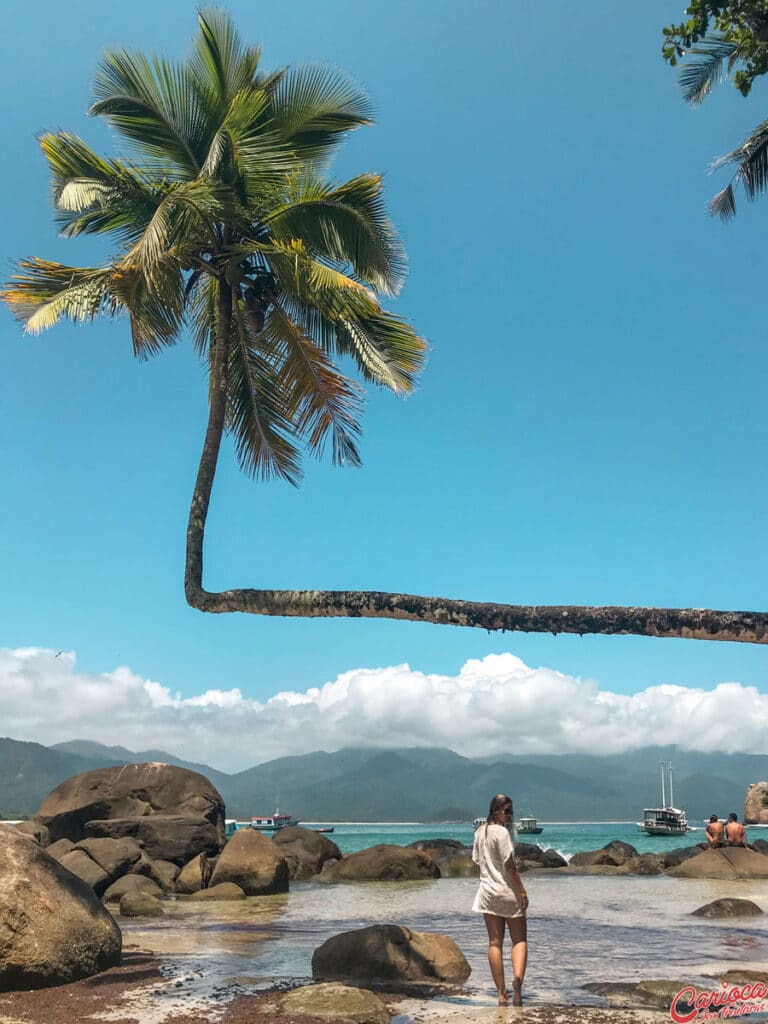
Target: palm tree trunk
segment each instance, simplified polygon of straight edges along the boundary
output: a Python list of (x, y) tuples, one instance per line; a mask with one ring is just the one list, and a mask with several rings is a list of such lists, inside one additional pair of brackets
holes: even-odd
[(191, 503), (187, 532), (185, 579), (185, 592), (188, 603), (194, 607), (200, 607), (199, 601), (205, 593), (202, 589), (204, 533), (226, 416), (230, 336), (232, 313), (232, 289), (224, 279), (218, 281), (218, 293), (216, 341), (211, 372), (208, 424)]
[(188, 604), (202, 611), (215, 613), (236, 612), (276, 616), (313, 617), (369, 617), (419, 621), (500, 631), (619, 634), (747, 642), (768, 644), (768, 613), (610, 606), (518, 606), (395, 593), (347, 591), (287, 591), (240, 589), (214, 593), (202, 589), (204, 531), (225, 421), (232, 300), (231, 286), (220, 280), (219, 289), (216, 346), (214, 355), (208, 424), (189, 515), (185, 577), (185, 591)]

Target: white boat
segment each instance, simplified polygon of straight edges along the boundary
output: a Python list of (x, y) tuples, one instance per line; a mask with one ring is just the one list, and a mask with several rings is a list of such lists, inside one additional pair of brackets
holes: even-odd
[(299, 824), (299, 820), (289, 815), (281, 814), (276, 810), (272, 815), (260, 815), (252, 816), (249, 827), (261, 831), (276, 831), (287, 826), (295, 826)]
[[(637, 823), (640, 831), (648, 835), (659, 836), (682, 835), (691, 830), (688, 824), (685, 811), (674, 806), (673, 784), (672, 777), (672, 764), (661, 762), (661, 780), (662, 806), (654, 808), (645, 808), (643, 812), (643, 821)], [(669, 788), (669, 805), (666, 799), (666, 779), (667, 775)]]
[(516, 831), (518, 835), (522, 835), (541, 834), (543, 831), (543, 827), (539, 826), (536, 817), (521, 817), (516, 824)]
[(486, 817), (478, 817), (474, 819), (473, 828), (475, 831), (482, 825), (486, 823), (487, 819)]

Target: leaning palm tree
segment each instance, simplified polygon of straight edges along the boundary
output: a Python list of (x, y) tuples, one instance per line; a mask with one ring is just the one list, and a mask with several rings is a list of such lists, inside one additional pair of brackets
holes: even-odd
[(37, 258), (25, 259), (1, 295), (29, 332), (38, 332), (65, 318), (82, 323), (102, 314), (128, 316), (135, 355), (144, 359), (178, 340), (186, 328), (209, 369), (209, 417), (188, 521), (185, 582), (187, 601), (201, 611), (303, 616), (373, 616), (524, 631), (624, 633), (768, 642), (768, 615), (676, 609), (511, 606), (378, 592), (232, 590), (214, 594), (203, 588), (204, 531), (223, 434), (232, 435), (241, 467), (253, 476), (299, 482), (303, 452), (321, 453), (330, 439), (334, 462), (358, 465), (360, 388), (337, 369), (335, 357), (350, 356), (365, 379), (407, 395), (424, 361), (425, 343), (406, 321), (383, 310), (379, 299), (397, 292), (404, 278), (405, 255), (384, 210), (380, 177), (367, 173), (337, 185), (324, 176), (335, 148), (346, 133), (371, 121), (368, 102), (356, 87), (337, 73), (315, 68), (262, 72), (259, 49), (244, 45), (226, 14), (210, 10), (199, 15), (199, 31), (189, 57), (181, 64), (122, 51), (107, 53), (95, 78), (93, 113), (113, 127), (126, 145), (126, 156), (104, 160), (77, 137), (64, 132), (43, 134), (40, 144), (51, 170), (57, 215), (63, 235), (106, 234), (116, 241), (115, 257), (100, 267), (74, 267)]

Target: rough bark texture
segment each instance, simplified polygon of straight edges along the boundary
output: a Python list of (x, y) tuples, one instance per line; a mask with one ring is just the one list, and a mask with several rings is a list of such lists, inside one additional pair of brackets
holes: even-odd
[(215, 593), (202, 588), (204, 532), (225, 422), (232, 297), (231, 289), (221, 280), (219, 290), (216, 350), (213, 361), (208, 425), (191, 504), (187, 533), (185, 592), (189, 605), (209, 613), (237, 612), (284, 617), (343, 617), (388, 618), (500, 631), (635, 635), (768, 644), (768, 612), (731, 611), (612, 606), (538, 606), (512, 605), (376, 591), (346, 591), (234, 589)]

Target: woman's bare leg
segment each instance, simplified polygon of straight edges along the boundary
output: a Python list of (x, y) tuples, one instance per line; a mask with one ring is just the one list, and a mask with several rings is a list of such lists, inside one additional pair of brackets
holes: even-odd
[(527, 963), (527, 921), (525, 917), (506, 919), (512, 944), (511, 957), (513, 973), (513, 1005), (522, 1005), (522, 989)]
[(505, 982), (503, 954), (503, 948), (505, 924), (505, 918), (485, 913), (484, 918), (489, 938), (488, 957), (489, 965), (494, 983), (497, 987), (499, 1004), (506, 1005), (508, 1001), (508, 995)]

